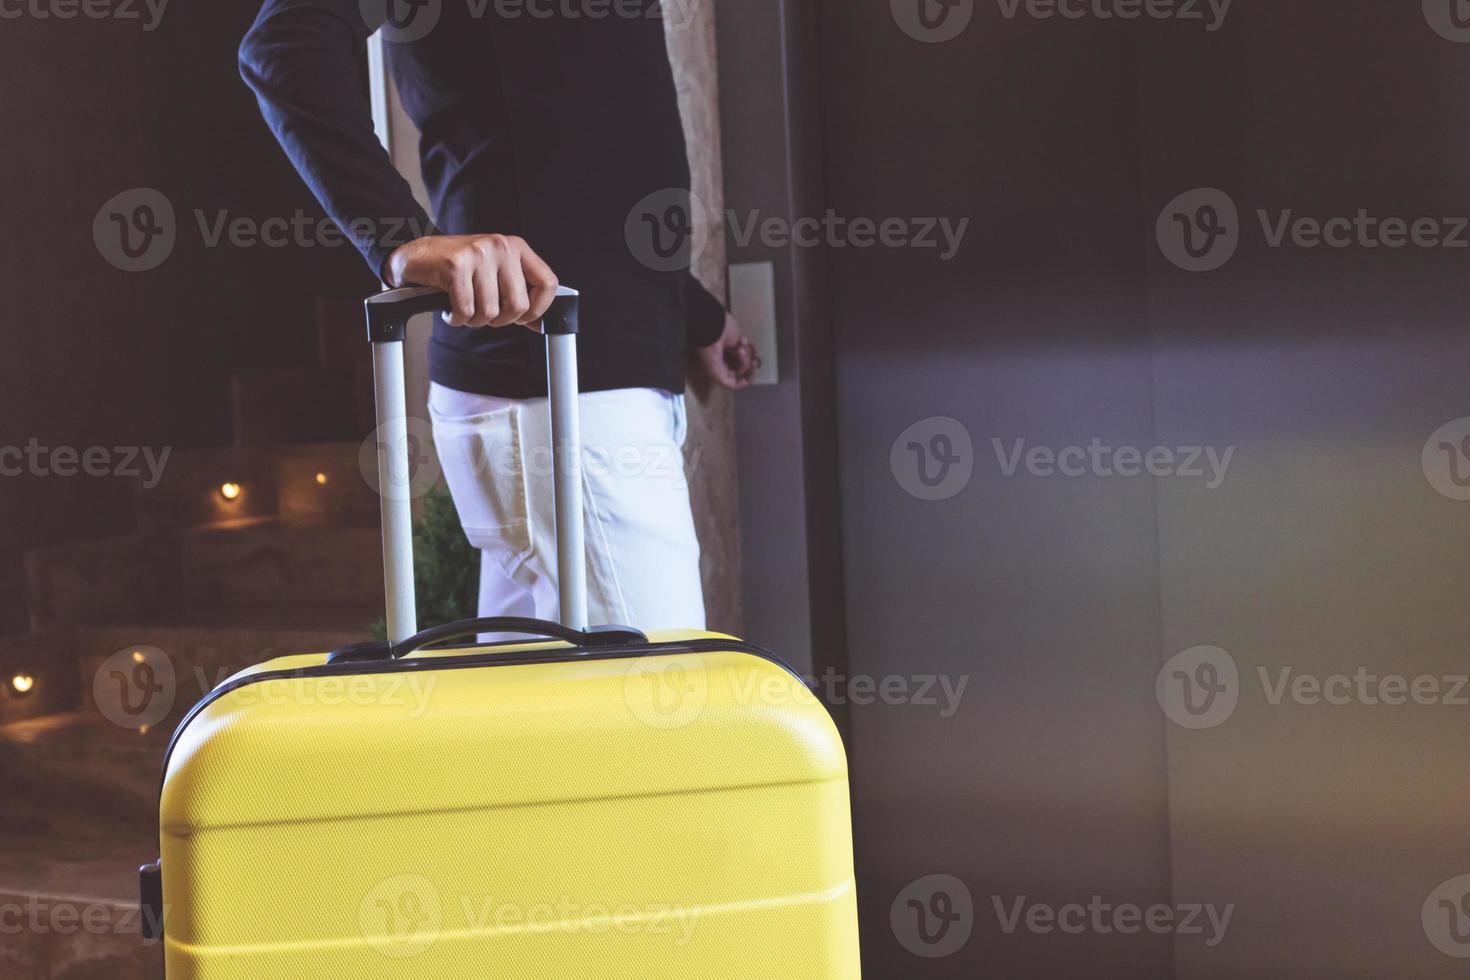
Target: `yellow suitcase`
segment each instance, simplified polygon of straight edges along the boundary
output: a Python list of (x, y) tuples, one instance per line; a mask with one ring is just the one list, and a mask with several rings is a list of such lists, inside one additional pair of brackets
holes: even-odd
[[(576, 457), (575, 294), (565, 290), (548, 318), (563, 624), (511, 619), (477, 620), (414, 633), (408, 497), (383, 488), (390, 643), (277, 660), (246, 670), (218, 686), (178, 726), (166, 762), (160, 805), (160, 861), (143, 869), (144, 922), (161, 923), (168, 980), (510, 979), (519, 980), (856, 980), (860, 975), (846, 758), (828, 713), (795, 674), (769, 653), (729, 637), (691, 632), (644, 636), (625, 628), (585, 629), (578, 489), (560, 461)], [(402, 445), (402, 327), (410, 314), (443, 307), (442, 293), (396, 290), (368, 301), (385, 444)], [(488, 631), (542, 638), (525, 643), (455, 646)], [(394, 450), (379, 461), (388, 477)]]

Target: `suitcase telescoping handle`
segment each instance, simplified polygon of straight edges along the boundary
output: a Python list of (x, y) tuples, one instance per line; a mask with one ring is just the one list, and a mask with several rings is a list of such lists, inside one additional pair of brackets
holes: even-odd
[[(379, 491), (381, 503), (388, 642), (396, 647), (417, 633), (413, 564), (409, 442), (404, 349), (408, 320), (418, 314), (450, 310), (449, 296), (437, 288), (410, 287), (380, 293), (365, 300), (369, 339), (372, 343), (377, 420)], [(553, 486), (561, 619), (564, 626), (583, 632), (587, 626), (586, 583), (576, 345), (579, 299), (578, 291), (561, 286), (541, 323), (547, 346), (548, 382), (553, 462)]]

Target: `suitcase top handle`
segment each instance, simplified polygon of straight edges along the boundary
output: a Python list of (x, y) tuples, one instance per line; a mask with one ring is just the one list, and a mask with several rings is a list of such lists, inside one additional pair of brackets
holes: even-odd
[(649, 641), (645, 634), (629, 627), (615, 626), (594, 627), (587, 630), (577, 630), (555, 623), (522, 617), (492, 617), (466, 620), (429, 628), (397, 644), (375, 643), (354, 644), (334, 652), (328, 660), (329, 664), (390, 661), (407, 659), (420, 652), (458, 640), (472, 640), (482, 633), (518, 633), (530, 636), (561, 640), (585, 651), (630, 645), (646, 645)]
[[(374, 343), (403, 342), (408, 322), (415, 314), (447, 312), (452, 308), (448, 294), (439, 289), (415, 286), (381, 292), (365, 300), (369, 340)], [(578, 330), (579, 292), (568, 287), (559, 286), (555, 298), (543, 318), (541, 332), (549, 336), (576, 334)]]

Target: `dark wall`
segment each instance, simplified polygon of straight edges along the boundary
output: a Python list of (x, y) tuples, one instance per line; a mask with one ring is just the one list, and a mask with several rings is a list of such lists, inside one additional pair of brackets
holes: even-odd
[[(1425, 12), (1447, 19), (1458, 4), (1307, 2), (1237, 5), (1226, 31), (1190, 42), (1176, 32), (1148, 34), (1144, 56), (1145, 219), (1190, 187), (1214, 186), (1228, 193), (1240, 214), (1239, 249), (1222, 269), (1202, 274), (1183, 273), (1153, 249), (1149, 273), (1156, 417), (1161, 441), (1238, 445), (1230, 480), (1215, 492), (1168, 480), (1160, 496), (1163, 657), (1207, 642), (1227, 651), (1241, 676), (1238, 704), (1226, 721), (1205, 730), (1169, 729), (1171, 841), (1177, 895), (1239, 903), (1229, 941), (1214, 949), (1178, 943), (1180, 978), (1462, 977), (1465, 964), (1434, 947), (1451, 934), (1436, 888), (1470, 872), (1470, 755), (1463, 698), (1444, 700), (1470, 670), (1470, 495), (1463, 484), (1470, 447), (1453, 437), (1460, 487), (1435, 430), (1470, 413), (1470, 234), (1463, 231), (1469, 211), (1470, 31), (1453, 43), (1430, 29)], [(1293, 218), (1431, 219), (1449, 247), (1350, 240), (1346, 247), (1270, 245), (1259, 212), (1274, 224), (1289, 209)], [(1368, 697), (1273, 700), (1260, 672), (1276, 684), (1287, 669), (1295, 679), (1399, 677), (1434, 684), (1440, 693), (1420, 705), (1366, 679)], [(1461, 901), (1465, 883), (1440, 899)]]
[[(1257, 215), (1441, 218), (1441, 234), (1465, 225), (1470, 30), (1456, 43), (1433, 31), (1434, 3), (1235, 3), (1218, 31), (1196, 22), (1006, 17), (1007, 4), (959, 3), (974, 19), (956, 40), (931, 45), (908, 37), (891, 14), (907, 4), (825, 2), (820, 6), (827, 205), (845, 217), (973, 217), (962, 251), (951, 263), (916, 249), (827, 249), (837, 368), (849, 671), (879, 680), (937, 673), (970, 684), (952, 719), (912, 702), (849, 708), (866, 974), (879, 977), (1449, 977), (1464, 967), (1434, 945), (1455, 942), (1439, 898), (1459, 903), (1470, 867), (1462, 705), (1273, 699), (1260, 674), (1434, 679), (1445, 696), (1466, 672), (1470, 473), (1467, 233), (1453, 247), (1271, 247)], [(994, 903), (1087, 903), (1095, 895), (1108, 904), (1205, 903), (1233, 912), (1225, 937), (1004, 929)], [(995, 448), (1087, 446), (1096, 438), (1109, 447), (1233, 450), (1222, 484), (1201, 477), (1007, 474)], [(1167, 257), (1155, 223), (1207, 219), (1198, 199), (1169, 203), (1197, 187), (1224, 190), (1239, 215), (1217, 212), (1238, 250), (1216, 271), (1186, 271)], [(974, 933), (947, 957), (917, 937), (916, 899), (935, 927), (943, 889)], [(912, 444), (937, 474), (936, 450), (957, 458), (954, 495), (924, 500)], [(1180, 677), (1224, 685), (1204, 715), (1179, 714)], [(1452, 439), (1430, 436), (1460, 418)]]
[[(994, 4), (975, 4), (974, 21), (960, 39), (923, 44), (901, 31), (887, 4), (823, 6), (828, 206), (848, 219), (972, 219), (957, 255), (945, 262), (936, 248), (832, 248), (831, 253), (850, 673), (913, 695), (850, 708), (866, 973), (880, 977), (1167, 977), (1172, 953), (1167, 937), (1006, 933), (994, 907), (1023, 901), (1056, 907), (1097, 896), (1144, 906), (1169, 899), (1164, 729), (1151, 697), (1159, 624), (1155, 487), (1144, 481), (1033, 480), (1003, 473), (990, 439), (1063, 447), (1098, 437), (1113, 445), (1152, 446), (1154, 421), (1140, 213), (1139, 77), (1134, 36), (1110, 26), (1005, 20)], [(913, 899), (930, 909), (937, 889), (970, 908), (971, 939), (946, 958), (925, 959)], [(974, 473), (954, 495), (931, 501), (917, 477), (915, 443), (932, 473), (941, 473), (934, 450), (963, 456)], [(952, 717), (920, 699), (927, 677), (968, 684)], [(934, 874), (963, 882), (935, 888)]]
[[(319, 212), (266, 130), (235, 69), (235, 47), (256, 12), (254, 3), (178, 3), (168, 5), (153, 31), (143, 30), (151, 16), (141, 4), (127, 6), (144, 20), (7, 18), (0, 33), (0, 130), (6, 137), (0, 160), (0, 282), (4, 351), (0, 355), (0, 446), (24, 446), (33, 437), (46, 447), (191, 447), (229, 444), (229, 377), (235, 371), (303, 363), (312, 355), (311, 319), (314, 296), (363, 294), (373, 285), (356, 254), (345, 248), (208, 247), (197, 225), (196, 208), (212, 222), (221, 210), (257, 220)], [(132, 527), (125, 479), (42, 476), (0, 477), (0, 635), (25, 629), (18, 575), (19, 554), (32, 546), (124, 532)], [(140, 187), (161, 191), (176, 212), (177, 241), (167, 259), (150, 271), (122, 272), (105, 261), (93, 239), (93, 219), (114, 194)]]

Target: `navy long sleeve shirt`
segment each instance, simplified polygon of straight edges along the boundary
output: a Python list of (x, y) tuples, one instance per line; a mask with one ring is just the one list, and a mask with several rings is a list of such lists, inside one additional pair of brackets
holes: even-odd
[[(686, 348), (714, 343), (723, 329), (724, 309), (688, 270), (688, 156), (657, 0), (575, 5), (532, 0), (377, 0), (353, 0), (267, 0), (240, 48), (241, 71), (276, 136), (318, 199), (380, 276), (392, 249), (426, 233), (521, 235), (565, 283), (584, 292), (579, 368), (585, 391), (640, 387), (683, 391)], [(524, 328), (455, 328), (436, 318), (430, 365), (433, 380), (455, 389), (516, 399), (545, 395), (544, 349), (537, 336)], [(432, 225), (378, 141), (358, 68), (367, 41), (390, 3), (397, 13), (385, 30), (388, 63), (406, 112), (419, 128), (424, 178), (436, 217)]]

